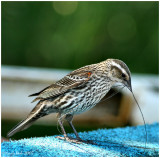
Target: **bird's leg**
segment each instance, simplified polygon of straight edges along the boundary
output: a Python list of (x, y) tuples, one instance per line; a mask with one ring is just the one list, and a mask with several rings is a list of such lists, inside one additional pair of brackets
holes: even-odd
[[(63, 132), (64, 137), (58, 136), (56, 137), (63, 140), (64, 140), (64, 139), (68, 141), (68, 142), (72, 142), (80, 144), (81, 143), (83, 142), (80, 142), (80, 141), (73, 138), (68, 137), (66, 133), (63, 125), (61, 116), (59, 114), (58, 116), (58, 122), (61, 128), (62, 134)], [(78, 135), (78, 134), (77, 133), (77, 135)]]
[(67, 136), (67, 135), (64, 128), (61, 118), (58, 118), (58, 122), (60, 126), (62, 132), (64, 136), (65, 139)]
[(65, 120), (66, 119), (73, 130), (76, 136), (76, 140), (75, 138), (72, 138), (68, 137), (65, 131), (62, 121), (61, 115), (58, 115), (58, 122), (60, 126), (64, 136), (65, 137), (57, 136), (57, 138), (68, 141), (69, 142), (80, 144), (83, 143), (87, 143), (96, 144), (94, 143), (93, 142), (88, 140), (86, 141), (82, 140), (79, 136), (77, 132), (72, 123), (73, 115), (68, 114), (65, 116)]
[(66, 119), (73, 130), (76, 136), (77, 140), (82, 140), (79, 136), (75, 128), (72, 123), (73, 117), (73, 115), (69, 114), (67, 115), (66, 115), (65, 119)]
[(83, 143), (81, 142), (85, 143), (90, 144), (96, 144), (94, 142), (90, 140), (86, 140), (86, 141), (81, 139), (78, 134), (75, 128), (72, 123), (73, 117), (73, 115), (69, 114), (67, 115), (66, 115), (65, 119), (66, 119), (73, 130), (75, 134), (77, 139), (76, 143)]

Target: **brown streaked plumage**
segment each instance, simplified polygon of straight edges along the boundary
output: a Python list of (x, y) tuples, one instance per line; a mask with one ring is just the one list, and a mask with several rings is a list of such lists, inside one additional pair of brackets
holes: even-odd
[(31, 96), (37, 96), (33, 101), (39, 101), (35, 107), (31, 112), (26, 119), (21, 122), (7, 134), (9, 137), (18, 132), (23, 130), (27, 128), (36, 120), (46, 115), (53, 113), (58, 113), (58, 122), (64, 135), (64, 138), (69, 141), (73, 141), (73, 139), (68, 138), (63, 126), (62, 122), (62, 118), (65, 117), (69, 124), (72, 128), (76, 136), (76, 141), (80, 140), (80, 138), (74, 127), (72, 123), (73, 116), (84, 112), (92, 108), (102, 99), (115, 83), (121, 83), (132, 91), (131, 84), (131, 79), (130, 72), (128, 68), (125, 63), (120, 60), (116, 59), (109, 59), (99, 63), (86, 66), (73, 71), (60, 80), (37, 93), (30, 95)]

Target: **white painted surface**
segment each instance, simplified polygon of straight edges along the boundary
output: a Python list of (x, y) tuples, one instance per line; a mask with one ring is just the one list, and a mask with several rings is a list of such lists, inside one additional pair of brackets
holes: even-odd
[[(146, 123), (150, 123), (159, 122), (159, 77), (155, 75), (133, 75), (132, 78), (133, 91), (137, 99), (143, 113), (145, 118)], [(131, 120), (132, 124), (136, 125), (137, 124), (143, 124), (143, 122), (142, 117), (137, 105), (136, 106), (135, 101), (133, 101), (134, 104), (131, 115)]]

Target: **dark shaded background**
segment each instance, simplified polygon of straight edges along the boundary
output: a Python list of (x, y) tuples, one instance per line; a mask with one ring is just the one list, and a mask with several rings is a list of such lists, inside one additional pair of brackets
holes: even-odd
[(74, 69), (86, 65), (102, 61), (108, 58), (117, 58), (123, 60), (130, 68), (131, 72), (142, 73), (153, 73), (158, 74), (158, 33), (159, 35), (158, 27), (158, 2), (152, 2), (150, 2), (1, 2), (2, 4), (2, 64), (11, 65), (31, 66), (40, 67), (61, 68)]

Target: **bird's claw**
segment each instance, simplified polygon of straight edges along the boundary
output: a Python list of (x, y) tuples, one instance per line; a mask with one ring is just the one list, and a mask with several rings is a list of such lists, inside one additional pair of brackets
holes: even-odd
[(66, 140), (68, 142), (79, 144), (83, 143), (83, 140), (81, 140), (73, 138), (67, 137), (57, 136), (56, 138), (63, 140)]
[(91, 140), (82, 140), (80, 137), (76, 139), (76, 138), (67, 137), (57, 136), (56, 138), (63, 140), (67, 140), (65, 141), (78, 144), (82, 144), (83, 143), (96, 145), (96, 143), (95, 143)]

